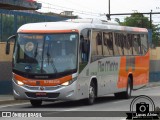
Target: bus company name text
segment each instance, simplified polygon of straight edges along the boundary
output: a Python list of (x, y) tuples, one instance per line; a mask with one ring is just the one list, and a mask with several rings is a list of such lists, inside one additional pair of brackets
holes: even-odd
[(111, 71), (117, 71), (118, 69), (118, 62), (117, 62), (112, 61), (114, 62), (110, 61), (101, 62), (103, 61), (98, 61), (98, 72), (102, 72)]

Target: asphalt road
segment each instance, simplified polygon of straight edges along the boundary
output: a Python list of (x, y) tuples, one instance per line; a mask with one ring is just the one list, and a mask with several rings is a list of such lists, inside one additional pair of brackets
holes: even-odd
[[(129, 111), (131, 102), (136, 96), (142, 95), (146, 95), (150, 97), (151, 97), (154, 102), (156, 107), (159, 106), (160, 108), (160, 87), (155, 87), (153, 88), (145, 88), (138, 90), (132, 92), (132, 98), (125, 100), (127, 99), (117, 99), (112, 95), (107, 95), (107, 96), (96, 99), (96, 103), (94, 105), (88, 106), (83, 103), (83, 101), (65, 102), (44, 102), (42, 106), (37, 108), (33, 108), (30, 104), (31, 103), (23, 103), (15, 104), (1, 105), (0, 107), (0, 111), (15, 111), (22, 112), (27, 111), (32, 112), (37, 111), (37, 112), (41, 111), (42, 112), (42, 116), (49, 116), (46, 118), (32, 118), (33, 120), (35, 119), (39, 119), (39, 120), (43, 119), (62, 120), (76, 120), (74, 119), (83, 120), (87, 119), (86, 120), (90, 119), (95, 120), (99, 119), (102, 120), (121, 120), (125, 118), (125, 116), (117, 117), (115, 117), (119, 115), (116, 115), (122, 113), (117, 111)], [(21, 118), (11, 118), (14, 120), (23, 119)], [(80, 116), (78, 117), (70, 117), (73, 113), (73, 116)], [(59, 117), (50, 118), (54, 116), (61, 116)], [(9, 118), (3, 118), (3, 120), (7, 119)], [(106, 114), (104, 113), (107, 111), (108, 111)], [(66, 115), (69, 114), (69, 117)], [(94, 115), (93, 116), (93, 117), (90, 116)], [(97, 118), (96, 116), (97, 114)]]

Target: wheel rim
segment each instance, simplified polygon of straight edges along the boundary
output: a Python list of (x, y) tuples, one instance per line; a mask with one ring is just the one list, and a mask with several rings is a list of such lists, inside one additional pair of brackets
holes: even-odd
[(94, 101), (95, 96), (94, 91), (94, 90), (93, 86), (90, 86), (89, 93), (89, 97), (91, 101)]
[(128, 90), (127, 91), (129, 97), (131, 94), (131, 87), (129, 82), (128, 84)]

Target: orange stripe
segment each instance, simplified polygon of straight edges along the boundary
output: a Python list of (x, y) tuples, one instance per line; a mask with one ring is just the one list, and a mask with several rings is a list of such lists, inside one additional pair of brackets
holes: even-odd
[(135, 56), (135, 70), (133, 70), (132, 67), (129, 67), (127, 72), (126, 70), (126, 57), (121, 57), (120, 62), (119, 76), (117, 86), (117, 88), (125, 88), (127, 87), (128, 77), (128, 76), (131, 72), (133, 76), (133, 85), (136, 86), (140, 85), (147, 84), (149, 79), (149, 71), (148, 73), (149, 69), (149, 52), (144, 56)]
[(56, 86), (68, 81), (72, 80), (72, 75), (65, 76), (61, 78), (56, 79), (44, 80), (30, 79), (23, 77), (19, 75), (13, 73), (13, 77), (14, 79), (22, 82), (27, 85), (34, 86)]
[(18, 33), (65, 33), (78, 32), (78, 30), (74, 29), (72, 30), (19, 30)]

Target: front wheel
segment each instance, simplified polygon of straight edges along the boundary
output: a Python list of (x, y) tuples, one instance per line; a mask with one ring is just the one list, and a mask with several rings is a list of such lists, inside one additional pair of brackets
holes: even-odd
[(42, 100), (30, 100), (31, 105), (34, 107), (38, 107), (42, 105)]
[(86, 104), (90, 105), (94, 104), (96, 96), (96, 90), (94, 82), (91, 82), (89, 89), (89, 98), (87, 98), (86, 103)]

